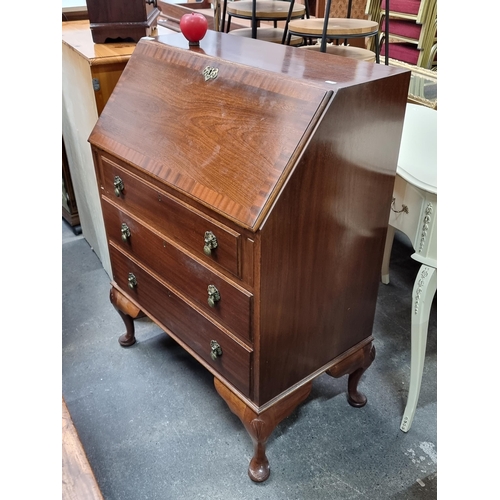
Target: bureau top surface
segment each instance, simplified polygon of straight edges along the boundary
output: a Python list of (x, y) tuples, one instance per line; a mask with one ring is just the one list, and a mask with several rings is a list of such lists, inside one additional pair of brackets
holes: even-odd
[(247, 228), (257, 230), (319, 121), (323, 112), (339, 89), (404, 72), (399, 69), (355, 61), (326, 54), (316, 54), (294, 48), (209, 31), (198, 47), (190, 47), (181, 33), (151, 39), (143, 38), (137, 46), (89, 139), (91, 144), (113, 155)]

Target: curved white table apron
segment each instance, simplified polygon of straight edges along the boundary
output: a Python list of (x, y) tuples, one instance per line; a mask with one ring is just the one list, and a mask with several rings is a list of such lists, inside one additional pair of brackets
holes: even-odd
[(400, 428), (406, 433), (411, 427), (417, 406), (421, 385), (425, 355), (430, 310), (437, 287), (437, 111), (427, 107), (408, 103), (405, 118), (392, 204), (382, 267), (382, 283), (389, 284), (389, 264), (395, 228), (401, 231), (411, 240), (414, 252), (411, 257), (422, 264), (416, 277), (413, 289), (411, 319), (411, 351), (410, 384), (407, 402)]

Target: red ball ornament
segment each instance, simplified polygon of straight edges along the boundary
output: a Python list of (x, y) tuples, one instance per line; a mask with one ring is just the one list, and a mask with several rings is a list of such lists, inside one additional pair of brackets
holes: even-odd
[(181, 31), (187, 40), (189, 41), (189, 45), (199, 45), (199, 41), (204, 37), (207, 31), (208, 27), (208, 23), (206, 18), (201, 14), (193, 12), (194, 13), (188, 13), (183, 15), (180, 20), (180, 27)]

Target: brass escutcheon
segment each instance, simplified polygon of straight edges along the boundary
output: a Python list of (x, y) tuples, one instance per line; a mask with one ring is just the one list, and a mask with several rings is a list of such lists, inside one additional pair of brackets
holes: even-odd
[(205, 81), (216, 79), (218, 75), (218, 68), (208, 66), (203, 70), (203, 74)]
[(207, 288), (208, 294), (208, 302), (209, 306), (213, 308), (220, 299), (220, 294), (216, 287), (213, 285), (208, 285), (208, 290)]
[(207, 255), (211, 255), (211, 251), (217, 248), (218, 243), (217, 242), (216, 236), (210, 231), (206, 231), (204, 237), (204, 253)]
[(215, 360), (223, 354), (221, 347), (216, 340), (211, 340), (210, 344), (211, 350), (211, 357), (214, 361)]

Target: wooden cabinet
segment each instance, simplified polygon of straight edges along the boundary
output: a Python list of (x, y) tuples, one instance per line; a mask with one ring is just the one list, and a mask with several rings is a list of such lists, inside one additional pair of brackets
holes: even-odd
[(88, 21), (62, 22), (62, 130), (69, 168), (71, 175), (83, 235), (95, 252), (107, 273), (111, 276), (111, 268), (105, 234), (104, 225), (90, 147), (88, 137), (125, 67), (135, 47), (134, 43), (97, 45), (93, 43)]
[(129, 0), (125, 2), (122, 0), (108, 0), (104, 2), (101, 0), (86, 0), (92, 38), (95, 43), (137, 42), (142, 37), (151, 35), (156, 26), (156, 22), (161, 10), (157, 7), (157, 0)]
[[(71, 178), (82, 234), (96, 253), (107, 273), (111, 276), (111, 268), (97, 186), (90, 145), (88, 138), (98, 118), (109, 99), (136, 45), (135, 43), (119, 43), (97, 44), (93, 43), (88, 20), (62, 22), (62, 134), (67, 158), (68, 174)], [(172, 31), (159, 27), (161, 33), (168, 33)]]
[(111, 300), (127, 327), (118, 340), (124, 347), (135, 343), (134, 319), (143, 311), (214, 375), (216, 389), (242, 421), (255, 444), (248, 475), (255, 481), (264, 481), (270, 473), (264, 445), (275, 426), (308, 396), (313, 379), (324, 372), (336, 377), (348, 374), (348, 401), (354, 406), (363, 406), (367, 399), (357, 391), (358, 380), (374, 359), (372, 331), (383, 252), (410, 76), (409, 71), (273, 44), (262, 42), (209, 31), (198, 47), (190, 47), (181, 34), (140, 41), (90, 137), (112, 265)]

